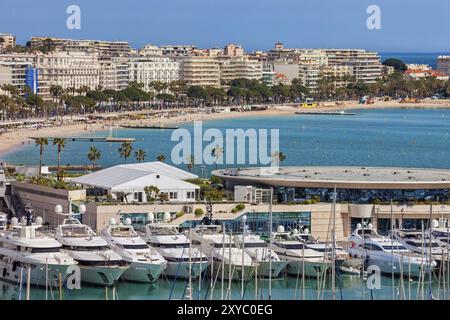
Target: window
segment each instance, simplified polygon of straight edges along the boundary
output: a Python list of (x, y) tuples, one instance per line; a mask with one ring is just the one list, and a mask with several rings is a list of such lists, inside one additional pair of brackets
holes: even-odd
[(52, 248), (31, 248), (31, 252), (34, 253), (56, 253), (60, 251), (60, 249), (59, 247), (56, 247)]
[(169, 192), (169, 199), (177, 199), (177, 192)]
[(121, 246), (125, 249), (132, 249), (136, 250), (141, 249), (149, 249), (149, 246), (146, 244), (124, 244)]

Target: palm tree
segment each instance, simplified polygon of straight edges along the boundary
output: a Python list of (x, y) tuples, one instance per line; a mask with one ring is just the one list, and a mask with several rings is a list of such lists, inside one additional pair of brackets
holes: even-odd
[(48, 139), (44, 137), (40, 137), (35, 139), (35, 145), (40, 147), (39, 148), (40, 159), (39, 162), (39, 176), (43, 175), (42, 174), (42, 166), (43, 158), (44, 146), (47, 145), (48, 145)]
[(57, 180), (61, 180), (60, 163), (61, 157), (61, 153), (64, 148), (65, 148), (66, 144), (65, 144), (66, 142), (64, 138), (55, 138), (53, 141), (53, 145), (57, 145), (57, 170), (58, 174), (57, 175)]
[(213, 156), (215, 159), (215, 169), (217, 170), (218, 165), (218, 161), (223, 154), (223, 148), (218, 145), (217, 144), (213, 150), (212, 149), (211, 156)]
[(92, 163), (92, 171), (96, 170), (95, 169), (95, 165), (98, 160), (100, 160), (101, 156), (101, 152), (95, 147), (90, 147), (88, 153), (87, 158), (88, 156), (89, 161), (93, 162)]
[(191, 155), (187, 157), (187, 161), (186, 165), (189, 171), (189, 172), (193, 172), (192, 171), (195, 161), (195, 159), (193, 155)]
[(124, 142), (124, 144), (123, 142), (120, 148), (119, 146), (118, 152), (120, 153), (120, 157), (125, 159), (125, 164), (127, 160), (131, 155), (133, 149), (132, 144), (128, 142)]
[(156, 160), (161, 162), (165, 162), (166, 158), (167, 157), (163, 154), (159, 154), (156, 158)]
[(279, 151), (280, 152), (275, 152), (272, 154), (272, 158), (277, 161), (277, 164), (282, 163), (286, 158), (286, 157), (283, 152)]
[(136, 160), (140, 163), (145, 160), (146, 156), (146, 152), (142, 149), (140, 149), (135, 152), (135, 156)]

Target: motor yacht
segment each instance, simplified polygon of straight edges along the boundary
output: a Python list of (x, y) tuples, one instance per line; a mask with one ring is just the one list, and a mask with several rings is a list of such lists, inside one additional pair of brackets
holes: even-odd
[(332, 261), (328, 259), (324, 253), (308, 248), (304, 243), (304, 242), (297, 239), (289, 232), (285, 232), (284, 227), (279, 225), (276, 232), (272, 234), (273, 239), (272, 242), (272, 248), (282, 260), (287, 261), (286, 273), (293, 276), (320, 277), (326, 272), (331, 265)]
[(77, 265), (77, 262), (67, 254), (61, 251), (61, 244), (53, 238), (45, 235), (38, 230), (42, 227), (42, 220), (39, 216), (34, 224), (24, 220), (20, 225), (16, 218), (11, 218), (11, 229), (3, 231), (0, 235), (0, 279), (16, 283), (21, 281), (26, 284), (28, 270), (30, 270), (30, 284), (41, 286), (51, 286), (58, 285), (61, 280), (63, 284), (71, 273), (70, 267)]
[(431, 256), (433, 260), (437, 261), (438, 268), (444, 262), (449, 261), (449, 248), (441, 243), (432, 236), (430, 240), (429, 232), (422, 232), (417, 230), (393, 229), (393, 235), (394, 239), (401, 243), (410, 250), (414, 252), (418, 253), (424, 256)]
[(270, 249), (268, 244), (257, 235), (252, 234), (238, 235), (233, 238), (238, 248), (244, 248), (244, 250), (258, 265), (257, 274), (262, 277), (271, 277), (275, 278), (281, 276), (283, 271), (287, 265), (287, 262), (281, 260), (277, 253)]
[(112, 250), (121, 256), (130, 266), (122, 275), (122, 279), (131, 281), (151, 283), (157, 280), (167, 265), (167, 261), (153, 248), (148, 245), (137, 233), (134, 229), (129, 218), (122, 222), (117, 223), (115, 218), (111, 218), (108, 226), (102, 230), (101, 235), (106, 241)]
[(224, 231), (220, 225), (198, 225), (195, 229), (191, 229), (188, 234), (192, 244), (208, 257), (210, 261), (210, 268), (212, 268), (213, 277), (220, 279), (242, 280), (246, 281), (251, 279), (255, 272), (256, 263), (252, 259), (244, 250), (237, 248), (231, 236)]
[(370, 223), (367, 227), (360, 224), (359, 223), (349, 238), (351, 242), (351, 246), (348, 251), (352, 257), (362, 258), (366, 267), (372, 265), (377, 265), (382, 273), (410, 276), (411, 277), (420, 277), (423, 273), (435, 268), (437, 264), (434, 260), (430, 259), (426, 256), (415, 253), (410, 250), (402, 244), (392, 238), (380, 236)]
[(190, 276), (195, 279), (197, 277), (208, 267), (209, 263), (207, 256), (201, 253), (199, 249), (191, 246), (189, 238), (185, 234), (181, 233), (176, 225), (165, 223), (148, 223), (145, 228), (145, 241), (157, 250), (167, 261), (167, 267), (164, 272), (169, 277), (182, 279), (186, 279)]
[(69, 216), (69, 218), (65, 219), (62, 224), (57, 227), (55, 236), (57, 241), (62, 244), (63, 251), (72, 257), (77, 262), (81, 270), (81, 281), (88, 284), (106, 286), (113, 286), (125, 272), (128, 268), (128, 263), (117, 253), (110, 249), (107, 242), (101, 237), (96, 235), (94, 231), (88, 226), (83, 224), (73, 216)]
[[(316, 239), (310, 234), (308, 229), (305, 228), (300, 230), (298, 229), (293, 229), (292, 234), (293, 238), (299, 240), (305, 244), (306, 248), (314, 250), (323, 253), (328, 260), (333, 260), (333, 247), (331, 243), (327, 242), (321, 242)], [(335, 253), (334, 258), (336, 267), (340, 268), (349, 258), (349, 253), (339, 246), (335, 246)]]

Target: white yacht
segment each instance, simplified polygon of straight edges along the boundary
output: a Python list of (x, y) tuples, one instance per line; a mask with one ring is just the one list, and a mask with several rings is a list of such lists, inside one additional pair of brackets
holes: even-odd
[(242, 278), (246, 281), (251, 279), (254, 275), (256, 264), (246, 252), (236, 247), (231, 236), (223, 231), (221, 226), (217, 225), (200, 225), (189, 231), (189, 237), (193, 245), (199, 248), (201, 252), (207, 255), (210, 261), (210, 268), (212, 268), (214, 278), (230, 280), (242, 280)]
[(167, 267), (164, 272), (167, 276), (175, 278), (184, 279), (189, 278), (189, 274), (194, 278), (199, 276), (207, 268), (209, 263), (206, 255), (201, 253), (199, 249), (191, 246), (190, 241), (186, 235), (179, 232), (177, 226), (165, 223), (148, 223), (145, 228), (145, 241), (157, 250), (167, 261)]
[[(293, 238), (299, 240), (305, 244), (306, 248), (314, 250), (319, 252), (324, 253), (327, 259), (332, 260), (333, 258), (332, 248), (332, 244), (330, 243), (321, 242), (316, 239), (310, 234), (308, 229), (304, 229), (300, 231), (297, 229), (293, 229), (292, 234)], [(340, 267), (344, 265), (344, 264), (349, 258), (349, 253), (339, 246), (335, 246), (335, 254), (334, 258), (336, 267)]]
[(326, 272), (331, 265), (331, 261), (326, 257), (324, 253), (309, 248), (301, 241), (293, 237), (291, 233), (285, 231), (283, 226), (279, 226), (276, 232), (272, 234), (273, 239), (272, 242), (272, 249), (278, 254), (282, 260), (287, 261), (286, 273), (293, 276), (320, 277)]
[(11, 219), (11, 229), (1, 233), (0, 238), (0, 279), (17, 283), (22, 276), (23, 283), (26, 283), (28, 268), (30, 268), (30, 284), (41, 286), (45, 286), (47, 281), (47, 285), (52, 286), (57, 285), (60, 281), (65, 282), (70, 272), (69, 268), (78, 264), (73, 258), (61, 251), (61, 244), (53, 238), (45, 236), (38, 230), (42, 225), (42, 219), (38, 217), (35, 224), (25, 222), (19, 225), (17, 218)]
[(77, 261), (81, 271), (81, 281), (89, 284), (105, 286), (110, 286), (114, 285), (128, 268), (128, 264), (121, 256), (110, 249), (106, 241), (95, 233), (90, 227), (81, 223), (78, 219), (69, 216), (69, 218), (64, 220), (62, 225), (59, 225), (56, 230), (56, 238), (63, 246), (63, 251), (70, 255), (73, 259)]
[(257, 275), (264, 277), (271, 277), (275, 278), (280, 276), (287, 265), (287, 262), (280, 259), (276, 252), (275, 252), (269, 248), (268, 244), (257, 235), (251, 234), (246, 234), (245, 236), (241, 235), (234, 236), (234, 240), (239, 249), (240, 248), (244, 247), (244, 251), (258, 264)]
[(435, 261), (427, 258), (427, 256), (418, 254), (413, 252), (397, 241), (393, 239), (379, 235), (370, 223), (367, 227), (363, 227), (359, 223), (349, 238), (351, 242), (351, 246), (348, 251), (352, 257), (363, 258), (366, 265), (375, 265), (379, 267), (381, 272), (391, 274), (392, 272), (396, 275), (404, 274), (405, 276), (416, 277), (422, 276), (424, 272), (428, 272), (430, 268), (434, 269), (437, 265)]
[(122, 279), (131, 281), (152, 283), (157, 280), (167, 265), (166, 261), (155, 249), (150, 247), (136, 232), (131, 224), (131, 220), (128, 218), (123, 222), (117, 223), (115, 219), (111, 218), (108, 226), (102, 230), (101, 235), (107, 242), (113, 251), (120, 255), (124, 260), (130, 264), (128, 269), (122, 274)]
[(431, 252), (431, 256), (437, 263), (439, 267), (443, 261), (447, 261), (449, 257), (449, 252), (448, 248), (443, 246), (440, 242), (432, 237), (430, 240), (429, 232), (422, 233), (421, 231), (413, 230), (397, 229), (393, 231), (394, 239), (398, 241), (410, 250), (425, 256), (429, 256)]

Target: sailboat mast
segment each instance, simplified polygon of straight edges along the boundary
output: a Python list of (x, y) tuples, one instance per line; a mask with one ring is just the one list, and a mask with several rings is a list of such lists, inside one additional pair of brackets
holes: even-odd
[(273, 218), (272, 206), (273, 200), (273, 189), (271, 186), (270, 191), (269, 212), (269, 263), (269, 290), (268, 299), (271, 300), (272, 296), (272, 250), (273, 240), (272, 236)]
[(336, 235), (335, 231), (336, 225), (336, 201), (337, 195), (336, 186), (335, 184), (333, 196), (332, 217), (333, 221), (332, 234), (332, 282), (332, 299), (335, 300), (336, 298), (335, 273), (336, 271), (335, 269), (335, 265), (336, 255), (335, 257), (336, 249)]

